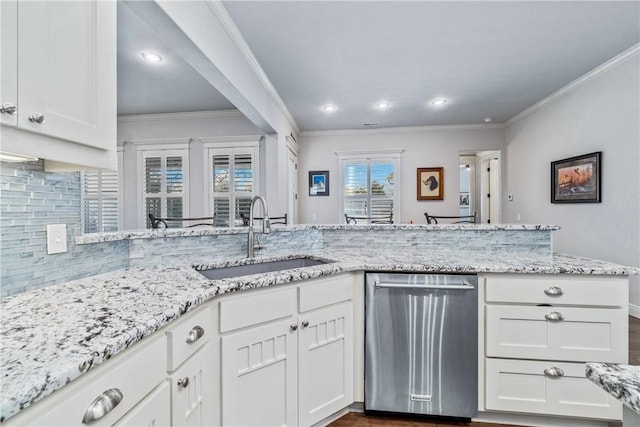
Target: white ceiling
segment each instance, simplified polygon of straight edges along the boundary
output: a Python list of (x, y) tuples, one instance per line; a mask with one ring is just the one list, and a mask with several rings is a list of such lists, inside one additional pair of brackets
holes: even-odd
[[(155, 31), (140, 18), (124, 3), (118, 1), (117, 8), (118, 36), (117, 45), (117, 64), (118, 80), (117, 103), (118, 115), (124, 115), (203, 111), (235, 109), (235, 107), (179, 56), (175, 54), (170, 46), (162, 40)], [(158, 64), (150, 63), (142, 58), (141, 52), (145, 50), (155, 51), (163, 56), (163, 61)]]
[[(594, 68), (640, 42), (640, 1), (579, 1), (501, 2), (479, 1), (223, 1), (252, 51), (302, 130), (362, 128), (362, 122), (377, 122), (379, 127), (470, 124), (482, 123), (486, 116), (496, 122), (504, 122)], [(144, 67), (134, 46), (138, 37), (150, 46), (153, 42), (153, 31), (119, 10), (119, 114), (233, 108), (186, 64), (168, 69)], [(446, 97), (449, 101), (444, 107), (436, 108), (429, 103), (434, 97)], [(320, 108), (327, 103), (335, 104), (339, 109), (329, 115)], [(376, 110), (375, 103), (385, 100), (392, 104), (387, 111)], [(172, 65), (180, 58), (172, 58), (166, 62)]]

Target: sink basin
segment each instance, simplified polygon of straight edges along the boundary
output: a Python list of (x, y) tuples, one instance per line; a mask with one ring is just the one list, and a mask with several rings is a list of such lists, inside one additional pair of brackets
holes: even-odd
[(262, 262), (258, 263), (201, 270), (196, 270), (201, 274), (207, 278), (213, 280), (250, 275), (306, 267), (328, 264), (330, 262), (313, 259), (305, 258), (296, 258), (283, 260)]

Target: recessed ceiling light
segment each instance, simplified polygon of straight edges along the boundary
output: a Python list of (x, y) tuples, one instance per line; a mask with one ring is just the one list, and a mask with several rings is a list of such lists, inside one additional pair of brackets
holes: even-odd
[(151, 51), (145, 51), (141, 53), (142, 57), (148, 61), (153, 62), (161, 62), (163, 61), (163, 57), (156, 53)]
[(484, 117), (484, 122), (487, 123), (493, 122), (491, 121), (494, 120), (490, 117), (486, 117), (485, 119)]
[(322, 110), (326, 112), (332, 112), (336, 110), (337, 108), (336, 106), (331, 104), (327, 104), (322, 107)]
[(383, 110), (389, 108), (390, 104), (389, 102), (381, 102), (377, 104), (376, 103), (376, 108)]
[(445, 98), (436, 98), (431, 101), (431, 104), (435, 106), (439, 106), (443, 105), (447, 103), (447, 99)]

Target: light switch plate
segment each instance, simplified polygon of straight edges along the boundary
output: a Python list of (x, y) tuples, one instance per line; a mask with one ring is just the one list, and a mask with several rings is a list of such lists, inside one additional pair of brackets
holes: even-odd
[(67, 252), (67, 243), (66, 228), (66, 224), (52, 224), (47, 226), (47, 254), (54, 254)]

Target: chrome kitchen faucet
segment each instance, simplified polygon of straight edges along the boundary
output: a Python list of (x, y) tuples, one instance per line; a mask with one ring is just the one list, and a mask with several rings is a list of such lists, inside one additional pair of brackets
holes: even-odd
[(271, 232), (270, 224), (270, 220), (268, 214), (268, 210), (266, 201), (263, 197), (259, 195), (255, 195), (251, 200), (250, 209), (249, 226), (247, 246), (247, 258), (254, 258), (254, 249), (259, 249), (262, 247), (259, 245), (254, 245), (254, 206), (256, 201), (260, 200), (262, 204), (264, 212), (263, 224), (262, 229), (262, 233), (267, 234)]

